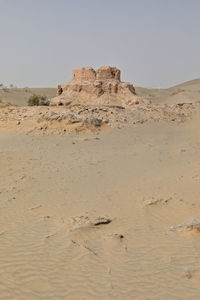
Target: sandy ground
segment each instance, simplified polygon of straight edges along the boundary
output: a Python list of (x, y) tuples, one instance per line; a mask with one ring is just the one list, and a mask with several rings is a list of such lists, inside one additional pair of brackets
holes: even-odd
[(35, 94), (38, 95), (47, 96), (45, 97), (50, 98), (55, 97), (56, 93), (56, 89), (54, 88), (30, 88), (26, 87), (28, 88), (8, 88), (0, 89), (0, 100), (3, 102), (8, 102), (14, 105), (22, 106), (26, 106), (28, 103), (28, 101), (29, 97)]
[(146, 96), (153, 100), (154, 103), (167, 103), (169, 104), (181, 102), (193, 102), (200, 101), (200, 79), (196, 79), (178, 85), (167, 89), (152, 89), (140, 88), (136, 88), (136, 93), (140, 96)]
[(116, 128), (88, 134), (52, 135), (38, 135), (20, 131), (0, 130), (0, 167), (1, 172), (0, 189), (0, 299), (5, 300), (90, 300), (129, 299), (147, 300), (153, 299), (194, 300), (199, 299), (200, 291), (199, 281), (200, 277), (200, 204), (199, 200), (200, 188), (200, 131), (200, 113), (198, 108), (186, 122), (153, 122), (131, 125), (120, 129)]

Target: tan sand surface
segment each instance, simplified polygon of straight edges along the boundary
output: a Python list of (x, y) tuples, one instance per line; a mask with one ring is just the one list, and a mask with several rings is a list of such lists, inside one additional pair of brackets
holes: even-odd
[[(152, 104), (136, 106), (126, 110), (119, 107), (110, 107), (74, 106), (65, 108), (61, 107), (8, 107), (0, 109), (0, 261), (0, 300), (110, 300), (114, 299), (163, 300), (198, 300), (200, 293), (200, 204), (199, 200), (200, 190), (200, 104), (200, 80), (194, 80), (169, 89), (163, 90), (136, 89), (137, 94), (151, 99)], [(14, 104), (24, 105), (26, 99), (14, 96)]]
[(199, 112), (195, 111), (192, 120), (182, 123), (153, 122), (126, 127), (122, 129), (113, 129), (87, 135), (36, 135), (10, 131), (0, 131), (0, 168), (1, 172), (0, 189), (0, 299), (5, 300), (86, 300), (133, 299), (192, 300), (199, 299), (200, 291), (200, 235), (197, 224), (200, 219), (200, 153)]
[(194, 102), (200, 101), (200, 79), (193, 79), (195, 80), (188, 81), (170, 88), (166, 89), (156, 89), (136, 88), (136, 93), (140, 96), (146, 96), (153, 100), (156, 103), (166, 103), (171, 104), (181, 102), (183, 103)]
[(12, 104), (12, 105), (25, 106), (29, 103), (28, 102), (29, 97), (35, 94), (38, 95), (46, 96), (47, 98), (51, 98), (55, 96), (56, 94), (56, 89), (54, 88), (30, 88), (26, 87), (28, 88), (8, 88), (0, 89), (0, 100), (3, 102), (8, 102)]

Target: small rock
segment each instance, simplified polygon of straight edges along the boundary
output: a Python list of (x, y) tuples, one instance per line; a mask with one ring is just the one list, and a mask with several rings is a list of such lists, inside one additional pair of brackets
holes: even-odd
[(171, 227), (170, 228), (171, 231), (193, 231), (200, 232), (200, 221), (196, 219), (193, 219), (185, 223), (181, 224), (175, 225)]
[(184, 271), (184, 275), (183, 273), (184, 277), (186, 277), (187, 279), (191, 279), (192, 278), (192, 274), (191, 270), (190, 270), (186, 268)]
[(112, 222), (112, 220), (107, 218), (101, 217), (100, 217), (96, 219), (93, 224), (95, 225), (93, 226), (96, 226), (108, 224)]

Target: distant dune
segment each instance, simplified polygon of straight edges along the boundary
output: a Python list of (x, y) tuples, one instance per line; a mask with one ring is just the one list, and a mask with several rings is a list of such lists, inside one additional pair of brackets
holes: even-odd
[(194, 89), (192, 88), (197, 89), (199, 90), (200, 88), (200, 79), (195, 79), (193, 80), (187, 81), (173, 87), (171, 89), (177, 88), (181, 88), (184, 87), (186, 89)]
[(27, 104), (27, 102), (30, 96), (34, 94), (47, 96), (47, 98), (51, 98), (55, 96), (56, 94), (56, 88), (9, 88), (7, 89), (0, 89), (0, 100), (2, 100), (4, 102), (9, 102), (12, 104), (20, 106), (26, 106)]
[(142, 88), (140, 87), (136, 88), (136, 93), (140, 96), (147, 96), (151, 98), (154, 102), (161, 103), (170, 103), (170, 104), (182, 102), (184, 103), (200, 101), (200, 79), (196, 79), (194, 80), (188, 81), (170, 88), (168, 89), (150, 89)]

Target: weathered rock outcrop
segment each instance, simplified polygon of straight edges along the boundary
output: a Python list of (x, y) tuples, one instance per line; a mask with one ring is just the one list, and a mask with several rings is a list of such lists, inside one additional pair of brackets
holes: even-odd
[(73, 79), (69, 83), (60, 85), (58, 87), (57, 93), (57, 97), (50, 100), (50, 105), (67, 105), (71, 104), (96, 105), (114, 105), (127, 106), (137, 104), (145, 99), (136, 96), (135, 89), (131, 83), (121, 82), (120, 75), (120, 70), (115, 67), (103, 66), (96, 70), (90, 67), (86, 67), (80, 68), (73, 70)]

